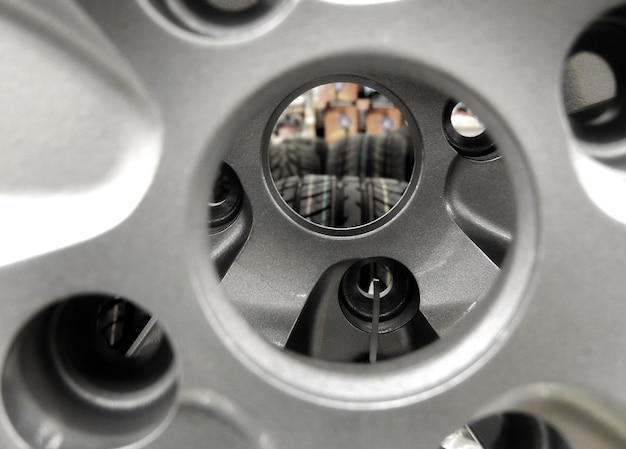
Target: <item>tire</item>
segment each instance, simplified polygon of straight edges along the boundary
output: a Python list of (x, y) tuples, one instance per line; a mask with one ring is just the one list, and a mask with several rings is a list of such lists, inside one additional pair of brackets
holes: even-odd
[(407, 182), (386, 178), (367, 178), (362, 181), (357, 177), (351, 176), (347, 176), (342, 179), (341, 184), (343, 196), (343, 217), (338, 226), (343, 227), (354, 227), (369, 223), (381, 217), (389, 211), (400, 199), (407, 187)]
[(407, 181), (408, 141), (399, 133), (395, 132), (387, 134), (374, 136), (365, 134), (354, 135), (345, 137), (338, 141), (330, 148), (326, 165), (326, 173), (339, 177), (348, 176), (357, 176), (361, 178), (370, 177), (380, 177), (396, 179), (400, 181)]
[(297, 213), (307, 220), (322, 226), (334, 227), (336, 222), (336, 217), (341, 216), (340, 208), (338, 184), (336, 176), (318, 175), (307, 175), (303, 177), (293, 176), (276, 182), (276, 186), (283, 200)]
[(363, 222), (366, 223), (376, 220), (386, 214), (401, 198), (407, 187), (407, 183), (403, 181), (399, 181), (395, 179), (381, 178), (368, 178), (362, 184), (363, 197), (362, 204), (362, 210)]
[(345, 176), (341, 182), (342, 214), (338, 224), (339, 227), (355, 227), (363, 224), (362, 204), (363, 200), (363, 192), (360, 180), (358, 177), (352, 176)]
[(294, 138), (285, 140), (277, 144), (271, 145), (269, 149), (269, 153), (270, 167), (273, 179), (277, 180), (287, 178), (291, 176), (300, 176), (321, 173), (327, 151), (327, 144), (321, 139)]
[(397, 203), (407, 187), (407, 183), (393, 179), (381, 178), (368, 178), (361, 182), (358, 177), (348, 176), (339, 181), (335, 176), (325, 175), (308, 175), (303, 177), (293, 176), (276, 182), (277, 190), (289, 207), (309, 221), (324, 226), (345, 228), (354, 227), (369, 223), (383, 216)]

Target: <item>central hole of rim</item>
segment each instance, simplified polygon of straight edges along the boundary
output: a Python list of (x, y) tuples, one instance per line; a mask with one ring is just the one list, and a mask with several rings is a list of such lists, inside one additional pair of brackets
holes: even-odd
[(386, 215), (402, 198), (414, 171), (415, 158), (414, 139), (400, 108), (391, 98), (366, 85), (346, 82), (335, 82), (318, 86), (304, 92), (284, 108), (274, 125), (268, 148), (271, 177), (280, 196), (291, 209), (309, 222), (329, 228), (353, 228), (368, 224)]
[(360, 293), (365, 297), (372, 299), (374, 294), (373, 287), (373, 280), (378, 279), (380, 283), (380, 296), (382, 300), (391, 290), (393, 285), (393, 275), (390, 269), (386, 265), (379, 263), (368, 263), (360, 269), (357, 287)]
[[(386, 360), (409, 354), (435, 342), (469, 313), (479, 301), (491, 301), (490, 289), (502, 265), (514, 233), (515, 202), (505, 162), (484, 124), (472, 111), (478, 112), (493, 127), (480, 104), (391, 76), (346, 75), (371, 85), (326, 78), (335, 82), (296, 92), (286, 101), (276, 97), (276, 90), (262, 104), (261, 117), (252, 110), (246, 127), (259, 139), (262, 160), (249, 148), (249, 131), (237, 138), (225, 158), (240, 178), (248, 195), (240, 215), (232, 215), (237, 224), (212, 233), (213, 256), (228, 297), (266, 340), (281, 348), (321, 360), (343, 363)], [(242, 270), (239, 261), (255, 259), (250, 269)], [(296, 291), (301, 305), (292, 308)], [(278, 323), (277, 318), (286, 316), (288, 306), (290, 318)], [(248, 296), (249, 285), (256, 294)], [(487, 278), (491, 282), (471, 282)]]

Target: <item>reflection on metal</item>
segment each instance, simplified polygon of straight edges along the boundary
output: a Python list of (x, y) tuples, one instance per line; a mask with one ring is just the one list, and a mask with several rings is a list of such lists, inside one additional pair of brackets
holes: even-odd
[(369, 363), (376, 363), (377, 359), (379, 326), (380, 312), (380, 282), (377, 278), (373, 278), (371, 282), (370, 290), (373, 296), (372, 330), (370, 334), (370, 342)]
[(483, 446), (478, 443), (470, 431), (467, 427), (464, 427), (446, 437), (442, 443), (442, 449), (483, 449)]
[(124, 355), (127, 358), (143, 358), (148, 357), (154, 353), (160, 346), (163, 340), (163, 332), (159, 326), (156, 317), (151, 317), (150, 319)]

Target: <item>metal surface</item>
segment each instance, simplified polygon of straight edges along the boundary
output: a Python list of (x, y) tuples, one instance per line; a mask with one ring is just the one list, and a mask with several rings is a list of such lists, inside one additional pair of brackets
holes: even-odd
[(475, 440), (470, 431), (466, 428), (463, 428), (445, 438), (441, 446), (444, 449), (483, 449), (483, 447)]
[[(608, 127), (610, 139), (598, 139), (599, 131), (584, 134), (569, 120), (563, 94), (563, 72), (576, 39), (591, 22), (619, 3), (615, 0), (485, 1), (361, 1), (285, 0), (246, 21), (191, 26), (163, 12), (165, 2), (84, 0), (67, 2), (0, 0), (0, 104), (4, 112), (0, 127), (0, 287), (0, 368), (1, 374), (0, 447), (36, 449), (138, 447), (346, 448), (350, 447), (438, 448), (449, 433), (476, 419), (499, 412), (525, 412), (549, 422), (573, 448), (619, 449), (626, 446), (625, 290), (626, 220), (624, 173), (619, 162), (626, 148), (617, 126)], [(396, 94), (421, 148), (421, 161), (398, 210), (358, 232), (318, 232), (285, 210), (268, 184), (265, 137), (274, 116), (295, 92), (333, 77), (368, 80)], [(287, 353), (267, 342), (284, 345), (311, 289), (330, 265), (370, 257), (390, 257), (405, 265), (418, 278), (422, 311), (442, 339), (412, 354), (373, 365), (332, 364)], [(128, 299), (154, 314), (174, 351), (173, 389), (153, 407), (95, 393), (84, 402), (59, 387), (40, 344), (41, 311), (60, 300), (94, 292)], [(465, 102), (486, 126), (502, 157), (491, 162), (460, 160), (442, 133), (442, 112), (450, 97)], [(513, 234), (507, 233), (510, 215), (495, 214), (491, 223), (468, 220), (481, 214), (463, 196), (469, 172), (456, 173), (460, 184), (452, 185), (450, 167), (472, 163), (495, 169), (476, 177), (508, 181), (515, 200)], [(206, 204), (222, 159), (236, 171), (246, 196), (236, 237), (208, 236)], [(221, 285), (211, 259), (212, 251), (224, 254)], [(615, 73), (619, 100), (624, 82), (621, 69)]]

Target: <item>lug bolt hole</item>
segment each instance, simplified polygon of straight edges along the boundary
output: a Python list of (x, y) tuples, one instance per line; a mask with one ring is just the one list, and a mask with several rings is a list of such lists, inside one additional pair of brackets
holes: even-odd
[(444, 109), (443, 120), (443, 128), (445, 136), (452, 147), (460, 154), (465, 157), (476, 159), (481, 159), (491, 155), (497, 149), (486, 131), (486, 127), (482, 122), (464, 103), (450, 100)]
[(360, 269), (357, 287), (361, 295), (372, 300), (373, 296), (373, 290), (372, 283), (373, 279), (378, 279), (380, 282), (380, 295), (381, 299), (385, 298), (391, 290), (393, 285), (393, 275), (390, 269), (386, 265), (379, 263), (370, 263), (365, 265)]

